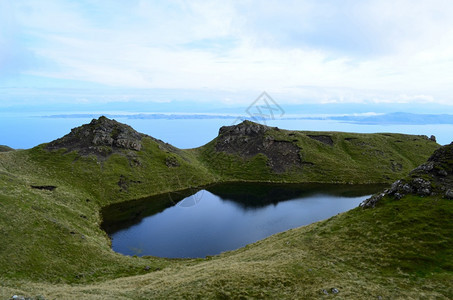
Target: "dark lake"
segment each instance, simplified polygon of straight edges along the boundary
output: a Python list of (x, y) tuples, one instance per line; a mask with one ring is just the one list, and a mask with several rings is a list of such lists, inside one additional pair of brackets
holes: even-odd
[(198, 189), (160, 195), (113, 205), (103, 209), (103, 222), (102, 226), (112, 239), (112, 247), (114, 251), (127, 255), (148, 255), (173, 258), (193, 257), (204, 257), (239, 248), (282, 231), (319, 221), (356, 207), (370, 195), (383, 189), (383, 185), (342, 185), (286, 184), (231, 183), (214, 185)]

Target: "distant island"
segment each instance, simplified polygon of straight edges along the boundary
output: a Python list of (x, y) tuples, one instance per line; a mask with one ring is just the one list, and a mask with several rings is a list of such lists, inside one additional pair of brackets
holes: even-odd
[[(386, 124), (391, 125), (416, 125), (439, 124), (453, 124), (453, 115), (447, 114), (419, 114), (399, 112), (393, 113), (346, 115), (306, 116), (308, 115), (280, 117), (279, 120), (333, 120), (337, 121), (357, 124), (370, 125)], [(174, 119), (228, 119), (241, 121), (248, 120), (257, 122), (273, 120), (275, 118), (263, 115), (230, 114), (182, 113), (142, 113), (138, 114), (105, 114), (106, 117), (111, 118), (142, 119), (165, 119), (169, 120)], [(101, 114), (59, 114), (55, 115), (51, 115), (39, 116), (43, 118), (97, 118)]]

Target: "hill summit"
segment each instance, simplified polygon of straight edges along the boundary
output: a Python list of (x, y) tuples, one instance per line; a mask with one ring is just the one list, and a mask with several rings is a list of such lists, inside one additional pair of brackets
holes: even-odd
[(283, 172), (294, 166), (301, 167), (301, 160), (299, 155), (300, 149), (293, 141), (279, 140), (271, 135), (265, 134), (269, 131), (281, 131), (276, 127), (271, 127), (259, 124), (249, 121), (243, 121), (242, 123), (232, 126), (224, 126), (220, 128), (215, 150), (231, 154), (236, 154), (243, 158), (250, 158), (260, 153), (265, 155), (268, 159), (267, 164), (274, 172), (279, 173)]
[(86, 155), (93, 154), (102, 156), (106, 156), (114, 152), (117, 152), (122, 149), (138, 151), (142, 148), (141, 140), (145, 135), (136, 131), (131, 127), (127, 125), (102, 116), (97, 119), (93, 119), (90, 123), (72, 129), (70, 133), (60, 138), (49, 143), (46, 147), (47, 150), (56, 150), (65, 148), (68, 152), (76, 150), (82, 155)]

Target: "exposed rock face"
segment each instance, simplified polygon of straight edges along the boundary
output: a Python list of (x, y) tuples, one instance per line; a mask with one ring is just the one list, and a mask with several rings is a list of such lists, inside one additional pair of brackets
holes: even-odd
[(390, 188), (380, 193), (375, 195), (361, 203), (361, 207), (373, 207), (385, 196), (390, 196), (398, 200), (406, 195), (411, 194), (423, 196), (439, 195), (449, 199), (453, 199), (453, 142), (436, 150), (426, 163), (419, 166), (410, 172), (407, 178), (395, 181)]
[(299, 154), (300, 148), (292, 142), (286, 141), (281, 141), (271, 136), (266, 134), (270, 130), (279, 130), (278, 128), (266, 126), (248, 121), (246, 121), (234, 126), (224, 126), (220, 128), (215, 150), (231, 154), (236, 154), (244, 158), (250, 158), (260, 153), (265, 155), (268, 159), (268, 165), (274, 172), (279, 173), (283, 172), (293, 167), (297, 167), (302, 165)]
[(306, 135), (310, 138), (313, 139), (330, 146), (333, 146), (334, 143), (332, 137), (327, 135)]
[(49, 143), (46, 148), (52, 150), (65, 148), (69, 151), (77, 150), (82, 155), (96, 154), (102, 156), (107, 156), (112, 153), (117, 152), (122, 149), (126, 149), (138, 151), (142, 148), (141, 140), (145, 135), (137, 132), (129, 126), (107, 118), (102, 116), (98, 119), (94, 119), (88, 124), (72, 129), (70, 133), (61, 138)]

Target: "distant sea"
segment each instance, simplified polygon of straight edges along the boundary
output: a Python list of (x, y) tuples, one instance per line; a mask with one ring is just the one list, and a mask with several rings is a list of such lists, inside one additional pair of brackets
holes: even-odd
[[(214, 118), (202, 119), (133, 119), (126, 117), (114, 117), (118, 121), (128, 124), (138, 131), (149, 135), (182, 149), (199, 147), (205, 144), (217, 136), (220, 127), (237, 124), (238, 120), (232, 119), (218, 119)], [(73, 128), (90, 122), (92, 117), (53, 118), (42, 118), (48, 114), (43, 113), (38, 116), (16, 114), (0, 115), (0, 145), (6, 145), (18, 149), (25, 149), (33, 147), (39, 144), (49, 142), (65, 135)], [(450, 144), (453, 140), (453, 124), (433, 124), (415, 125), (389, 124), (385, 125), (373, 124), (361, 124), (332, 120), (312, 120), (308, 119), (290, 120), (278, 119), (268, 120), (264, 124), (271, 126), (276, 126), (283, 129), (318, 131), (339, 131), (365, 133), (387, 132), (424, 135), (435, 135), (439, 144)]]

